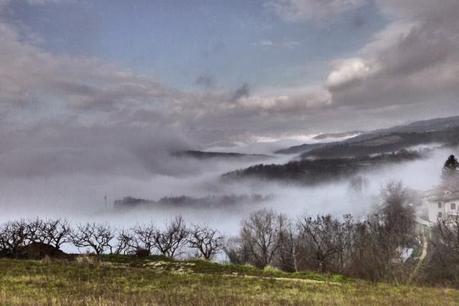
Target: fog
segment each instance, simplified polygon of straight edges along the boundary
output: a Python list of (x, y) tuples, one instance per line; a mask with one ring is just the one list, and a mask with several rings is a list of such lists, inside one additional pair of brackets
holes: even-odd
[[(350, 178), (311, 187), (273, 182), (250, 180), (231, 182), (221, 181), (220, 176), (225, 172), (246, 167), (258, 162), (250, 162), (225, 159), (221, 160), (199, 160), (188, 158), (169, 157), (167, 164), (172, 164), (176, 167), (174, 174), (180, 166), (186, 169), (183, 175), (169, 175), (153, 174), (149, 177), (117, 173), (63, 173), (45, 176), (34, 176), (0, 177), (0, 221), (40, 216), (45, 217), (62, 217), (74, 222), (93, 221), (108, 222), (117, 227), (128, 227), (141, 223), (153, 223), (160, 227), (176, 215), (181, 214), (188, 223), (204, 223), (217, 228), (228, 235), (234, 234), (238, 231), (241, 220), (253, 211), (265, 207), (281, 212), (293, 218), (306, 214), (332, 214), (338, 216), (350, 213), (356, 216), (366, 215), (378, 202), (378, 195), (383, 186), (392, 181), (400, 181), (407, 187), (422, 191), (427, 191), (439, 183), (442, 165), (447, 156), (456, 150), (433, 147), (425, 159), (391, 165), (358, 174), (364, 184), (361, 190), (352, 189)], [(157, 200), (163, 197), (180, 196), (201, 197), (217, 195), (255, 195), (270, 196), (268, 201), (253, 203), (240, 203), (229, 207), (216, 205), (210, 208), (196, 207), (165, 208), (161, 207), (135, 208), (121, 211), (113, 208), (113, 201), (128, 196), (145, 199)], [(267, 163), (284, 162), (293, 156), (273, 156)]]

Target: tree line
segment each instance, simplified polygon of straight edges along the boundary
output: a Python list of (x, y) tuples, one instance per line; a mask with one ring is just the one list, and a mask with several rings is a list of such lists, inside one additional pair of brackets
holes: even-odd
[[(190, 255), (207, 260), (215, 259), (218, 254), (223, 255), (232, 263), (253, 265), (260, 268), (270, 266), (286, 271), (318, 271), (324, 273), (337, 273), (375, 281), (389, 281), (402, 283), (414, 280), (435, 283), (445, 283), (459, 287), (459, 218), (442, 219), (430, 228), (424, 228), (416, 222), (416, 213), (406, 189), (401, 184), (393, 183), (385, 187), (382, 193), (382, 203), (368, 216), (358, 219), (348, 214), (340, 218), (329, 215), (300, 217), (294, 220), (271, 210), (263, 209), (250, 214), (241, 224), (239, 235), (226, 238), (217, 230), (205, 225), (187, 225), (182, 217), (178, 216), (161, 229), (152, 224), (138, 225), (128, 229), (116, 229), (107, 224), (90, 222), (74, 226), (62, 219), (40, 219), (11, 221), (0, 225), (0, 255), (6, 257), (26, 257), (28, 248), (45, 247), (60, 251), (64, 243), (95, 254), (116, 254), (138, 256), (157, 254), (172, 258)], [(419, 270), (422, 250), (427, 244), (428, 254)]]
[(70, 244), (77, 248), (97, 255), (110, 254), (145, 256), (153, 254), (159, 254), (171, 258), (175, 258), (181, 254), (184, 249), (192, 250), (194, 256), (210, 260), (223, 249), (224, 237), (217, 230), (203, 225), (195, 225), (188, 227), (182, 217), (178, 216), (168, 224), (165, 229), (159, 229), (153, 224), (136, 226), (132, 228), (118, 230), (106, 223), (89, 222), (72, 227), (68, 221), (63, 219), (42, 219), (9, 221), (0, 226), (0, 256), (7, 257), (27, 257), (29, 249), (42, 248), (45, 252), (50, 249), (61, 250), (62, 244)]
[[(259, 211), (250, 215), (242, 224), (239, 236), (229, 239), (225, 246), (225, 251), (231, 262), (243, 264), (248, 263), (261, 268), (273, 266), (286, 271), (318, 271), (324, 273), (337, 273), (373, 281), (386, 281), (400, 283), (407, 283), (414, 281), (435, 284), (444, 284), (459, 287), (459, 217), (455, 216), (440, 219), (434, 224), (428, 227), (418, 222), (416, 210), (410, 192), (398, 183), (390, 183), (382, 191), (382, 203), (367, 216), (356, 220), (351, 214), (339, 218), (327, 215), (313, 217), (305, 216), (292, 220), (281, 214), (268, 210)], [(427, 248), (427, 253), (423, 255), (423, 248)]]

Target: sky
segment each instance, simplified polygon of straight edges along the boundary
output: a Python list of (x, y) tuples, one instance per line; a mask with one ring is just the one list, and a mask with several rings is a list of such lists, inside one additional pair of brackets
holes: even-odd
[(166, 84), (185, 90), (194, 90), (211, 85), (226, 88), (236, 88), (248, 83), (255, 87), (290, 86), (325, 76), (322, 65), (332, 57), (343, 56), (356, 51), (372, 33), (383, 25), (382, 18), (375, 9), (374, 5), (367, 4), (353, 11), (337, 17), (333, 24), (309, 22), (286, 22), (277, 15), (274, 9), (269, 9), (269, 2), (257, 1), (112, 1), (63, 1), (30, 5), (30, 1), (10, 1), (9, 20), (13, 23), (21, 23), (40, 37), (43, 41), (42, 47), (50, 52), (100, 58), (158, 78)]
[(0, 0), (0, 171), (2, 176), (23, 177), (53, 175), (57, 173), (133, 173), (139, 177), (149, 173), (172, 174), (182, 171), (163, 161), (168, 152), (188, 148), (202, 149), (252, 143), (262, 139), (301, 138), (316, 133), (375, 129), (417, 120), (459, 114), (459, 18), (459, 2), (455, 0), (329, 0), (177, 1), (131, 0)]

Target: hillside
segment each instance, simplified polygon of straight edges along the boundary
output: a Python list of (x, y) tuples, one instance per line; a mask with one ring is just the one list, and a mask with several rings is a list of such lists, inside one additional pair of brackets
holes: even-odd
[(230, 180), (244, 178), (251, 178), (283, 181), (287, 181), (310, 185), (335, 180), (344, 177), (349, 177), (361, 171), (372, 169), (379, 166), (418, 159), (423, 156), (417, 152), (403, 151), (399, 152), (374, 156), (364, 156), (349, 158), (339, 158), (305, 159), (291, 162), (284, 164), (271, 164), (267, 165), (261, 164), (244, 169), (234, 171), (224, 174), (221, 178)]
[(184, 151), (174, 152), (173, 155), (177, 157), (181, 157), (199, 159), (205, 160), (206, 159), (231, 159), (251, 161), (252, 160), (263, 160), (269, 158), (269, 155), (259, 154), (248, 154), (229, 152), (213, 152), (194, 150), (186, 150)]
[(407, 125), (403, 125), (390, 128), (367, 132), (343, 141), (323, 143), (304, 144), (280, 150), (275, 153), (284, 154), (301, 154), (302, 158), (314, 156), (327, 157), (327, 158), (349, 156), (359, 156), (371, 154), (392, 152), (397, 150), (406, 149), (412, 146), (436, 143), (447, 145), (457, 145), (459, 137), (459, 117), (450, 117), (448, 118), (440, 118), (422, 121), (418, 121)]
[(339, 275), (323, 275), (312, 273), (286, 273), (271, 269), (260, 270), (249, 266), (219, 264), (201, 261), (174, 261), (154, 256), (144, 259), (138, 259), (121, 256), (104, 256), (98, 260), (94, 257), (81, 256), (76, 262), (42, 260), (40, 261), (0, 259), (0, 305), (41, 305), (45, 304), (62, 305), (232, 305), (420, 305), (456, 305), (459, 298), (459, 291), (454, 289), (407, 286), (399, 286), (382, 283), (373, 283), (345, 278)]
[(358, 137), (341, 143), (334, 143), (315, 148), (301, 154), (302, 158), (317, 156), (330, 158), (348, 156), (362, 156), (370, 154), (386, 153), (409, 148), (414, 146), (423, 145), (438, 144), (450, 146), (456, 145), (459, 138), (459, 127), (445, 129), (444, 130), (436, 131), (414, 132), (396, 132), (388, 134), (371, 137), (365, 137), (363, 140)]
[(168, 208), (173, 207), (177, 208), (184, 207), (193, 207), (199, 209), (226, 207), (230, 207), (250, 203), (257, 203), (264, 202), (270, 198), (256, 193), (251, 195), (228, 195), (200, 197), (199, 198), (187, 196), (164, 197), (156, 201), (154, 200), (143, 199), (131, 197), (126, 197), (114, 201), (114, 209), (129, 209), (142, 207), (143, 208)]

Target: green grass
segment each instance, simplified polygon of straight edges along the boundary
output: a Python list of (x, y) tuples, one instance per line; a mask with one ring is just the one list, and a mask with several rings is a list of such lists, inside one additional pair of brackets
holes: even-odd
[(350, 279), (337, 275), (323, 275), (312, 273), (287, 273), (272, 269), (261, 270), (247, 265), (225, 265), (201, 261), (173, 261), (160, 257), (150, 257), (146, 259), (137, 259), (121, 256), (104, 256), (101, 260), (87, 259), (76, 262), (54, 261), (40, 261), (0, 259), (0, 305), (153, 305), (309, 305), (313, 304), (326, 305), (459, 305), (459, 291), (451, 289), (398, 286), (383, 283), (375, 284), (363, 281)]

